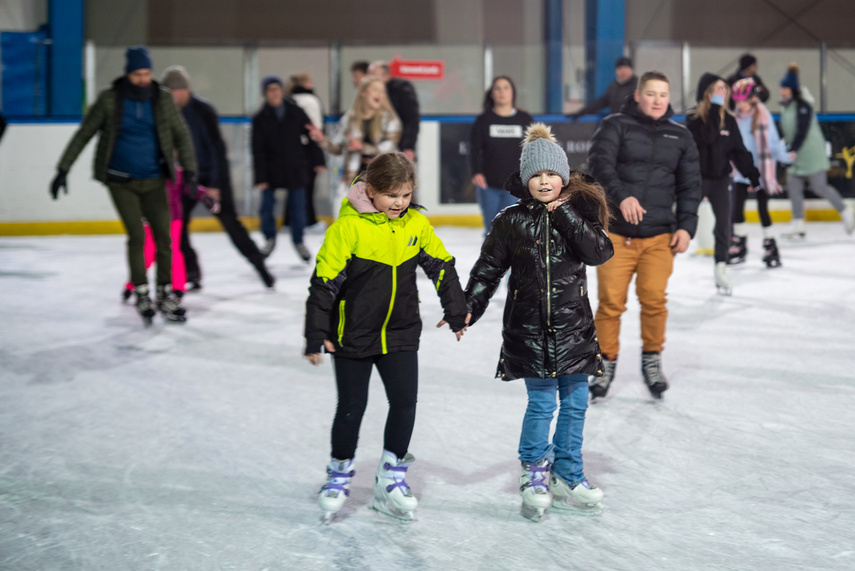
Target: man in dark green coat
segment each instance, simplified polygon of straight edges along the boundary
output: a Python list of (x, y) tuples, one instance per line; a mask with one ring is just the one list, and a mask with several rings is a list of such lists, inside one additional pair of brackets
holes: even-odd
[(146, 219), (152, 231), (157, 251), (157, 307), (168, 321), (186, 321), (185, 311), (171, 287), (171, 250), (170, 214), (165, 187), (166, 178), (175, 180), (175, 154), (184, 169), (185, 186), (195, 194), (197, 165), (189, 132), (168, 91), (152, 80), (152, 60), (145, 45), (127, 48), (125, 75), (117, 78), (109, 89), (104, 90), (84, 118), (57, 165), (58, 172), (51, 185), (50, 193), (56, 201), (61, 187), (67, 193), (66, 176), (74, 161), (92, 137), (100, 131), (93, 168), (94, 178), (106, 184), (128, 235), (127, 254), (131, 279), (136, 295), (137, 309), (147, 324), (151, 322), (154, 309), (149, 293), (144, 257), (145, 234), (142, 219)]

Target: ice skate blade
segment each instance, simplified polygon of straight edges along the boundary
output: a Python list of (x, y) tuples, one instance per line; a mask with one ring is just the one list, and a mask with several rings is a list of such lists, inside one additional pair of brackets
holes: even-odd
[(732, 296), (732, 288), (728, 287), (720, 286), (716, 286), (717, 292), (718, 295), (725, 296)]
[(541, 521), (545, 513), (546, 508), (538, 508), (530, 506), (522, 502), (520, 513), (523, 517), (533, 522), (538, 523)]
[(330, 525), (330, 524), (335, 518), (337, 512), (325, 512), (321, 517), (321, 524), (324, 525)]
[(603, 510), (601, 503), (589, 504), (579, 504), (574, 502), (568, 498), (563, 499), (555, 499), (551, 508), (562, 513), (569, 513), (589, 517), (600, 515)]
[(372, 509), (382, 514), (403, 522), (411, 522), (414, 520), (414, 516), (413, 512), (409, 512), (398, 509), (377, 498), (375, 498), (371, 506)]

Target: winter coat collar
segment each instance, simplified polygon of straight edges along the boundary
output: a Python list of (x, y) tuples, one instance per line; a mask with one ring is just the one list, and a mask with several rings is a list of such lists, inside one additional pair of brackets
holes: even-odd
[(621, 108), (621, 113), (623, 113), (633, 117), (640, 123), (645, 124), (658, 124), (668, 122), (674, 114), (673, 107), (669, 104), (665, 114), (660, 119), (654, 119), (646, 115), (639, 110), (637, 102), (635, 101), (633, 97), (629, 97)]

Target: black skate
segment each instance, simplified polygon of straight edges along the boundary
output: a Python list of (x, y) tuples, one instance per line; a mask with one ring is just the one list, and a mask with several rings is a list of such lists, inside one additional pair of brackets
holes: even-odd
[(250, 259), (250, 261), (255, 268), (264, 284), (268, 289), (272, 289), (275, 284), (275, 278), (270, 273), (265, 263), (265, 257), (260, 254)]
[(780, 267), (781, 265), (778, 249), (774, 238), (766, 238), (763, 243), (764, 255), (762, 259), (768, 268), (773, 268)]
[(727, 265), (733, 265), (745, 262), (747, 254), (747, 236), (743, 236), (731, 235), (730, 244), (727, 253)]
[(662, 393), (668, 389), (668, 384), (666, 379), (661, 370), (661, 354), (657, 352), (644, 352), (642, 355), (642, 372), (645, 383), (649, 391), (655, 400), (662, 400)]
[(168, 322), (182, 323), (186, 321), (185, 309), (180, 304), (180, 300), (172, 290), (171, 286), (167, 285), (162, 285), (157, 287), (157, 307), (164, 319)]
[(603, 357), (603, 368), (601, 377), (593, 377), (589, 385), (589, 390), (592, 401), (598, 398), (604, 398), (607, 394), (615, 373), (617, 359), (608, 359)]
[(134, 290), (125, 288), (123, 288), (121, 295), (121, 299), (123, 304), (127, 303), (130, 299), (132, 295)]
[(149, 289), (147, 285), (135, 286), (136, 299), (135, 306), (145, 325), (146, 326), (150, 326), (155, 312), (152, 301), (149, 295)]

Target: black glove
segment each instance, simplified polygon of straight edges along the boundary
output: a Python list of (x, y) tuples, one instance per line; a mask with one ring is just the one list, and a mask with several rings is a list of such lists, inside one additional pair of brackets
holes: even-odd
[(211, 213), (215, 214), (219, 213), (220, 209), (220, 202), (216, 200), (211, 196), (206, 193), (201, 196), (200, 200), (204, 205)]
[(58, 169), (57, 173), (51, 183), (50, 192), (51, 195), (54, 200), (58, 199), (59, 192), (61, 188), (64, 189), (65, 194), (68, 194), (68, 190), (67, 186), (66, 177), (67, 172), (62, 170)]
[(185, 195), (191, 198), (196, 199), (198, 192), (196, 174), (195, 172), (185, 170), (183, 173), (183, 188), (182, 190)]

